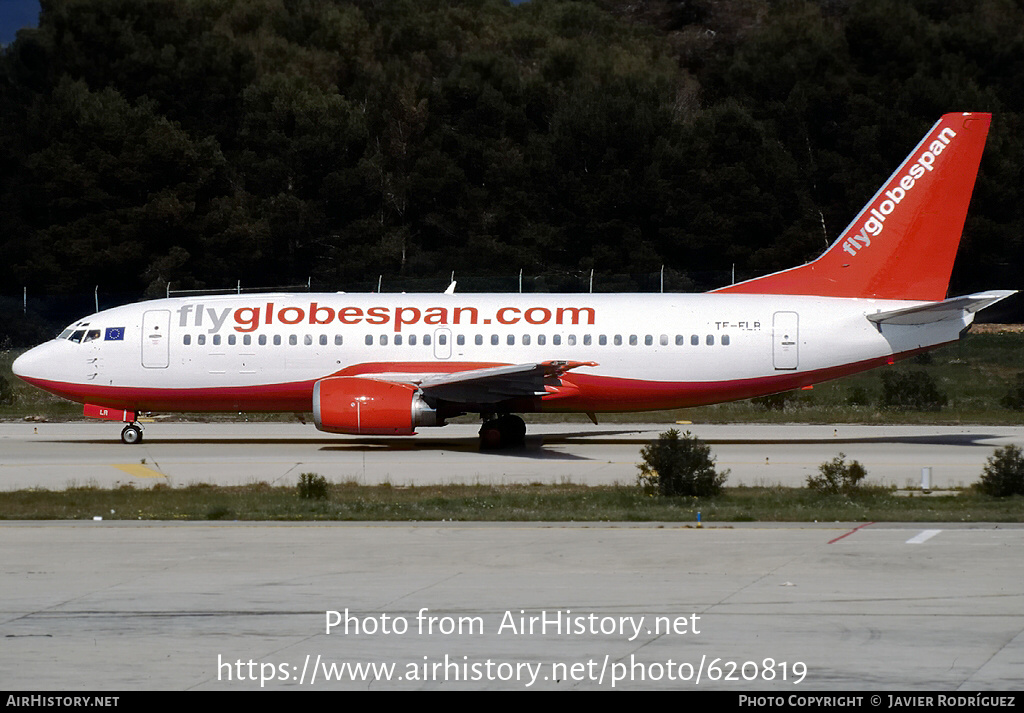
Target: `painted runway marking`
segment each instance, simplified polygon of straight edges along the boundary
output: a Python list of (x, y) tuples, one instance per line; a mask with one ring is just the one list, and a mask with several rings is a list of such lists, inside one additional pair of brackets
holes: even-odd
[(920, 544), (940, 533), (943, 530), (936, 529), (930, 530), (924, 530), (906, 541), (906, 544)]
[(861, 529), (874, 524), (874, 522), (869, 522), (859, 526), (840, 536), (829, 541), (828, 544), (832, 544), (840, 540), (853, 534)]
[(141, 464), (110, 464), (114, 467), (134, 477), (145, 478), (152, 478), (154, 477), (165, 478), (166, 475)]

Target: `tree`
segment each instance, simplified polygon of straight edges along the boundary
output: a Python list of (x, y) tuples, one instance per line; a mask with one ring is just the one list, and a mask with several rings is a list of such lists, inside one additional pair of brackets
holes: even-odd
[(657, 489), (662, 496), (711, 496), (719, 494), (729, 472), (718, 473), (715, 469), (715, 458), (711, 456), (709, 447), (696, 437), (687, 432), (682, 435), (674, 428), (659, 435), (658, 441), (645, 447), (640, 451), (645, 462), (639, 465), (638, 485), (649, 490)]
[(997, 449), (988, 460), (978, 485), (979, 489), (986, 494), (997, 497), (1004, 497), (1016, 494), (1024, 496), (1024, 452), (1017, 446), (1012, 444), (1005, 447)]
[(905, 372), (897, 371), (888, 371), (881, 374), (883, 389), (880, 405), (884, 408), (900, 410), (938, 411), (949, 402), (946, 395), (939, 390), (933, 378), (925, 371), (918, 370)]

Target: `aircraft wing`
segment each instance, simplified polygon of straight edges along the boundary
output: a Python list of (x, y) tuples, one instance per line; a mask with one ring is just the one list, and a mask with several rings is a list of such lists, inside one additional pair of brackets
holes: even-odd
[(959, 319), (965, 314), (972, 314), (1014, 294), (1014, 290), (995, 290), (958, 297), (911, 307), (865, 315), (868, 319), (876, 324), (915, 325), (927, 324), (952, 319)]
[(436, 374), (424, 376), (417, 384), (424, 394), (448, 401), (480, 404), (493, 403), (515, 398), (544, 396), (557, 397), (567, 388), (560, 378), (565, 372), (583, 366), (597, 366), (597, 362), (559, 361), (537, 362)]

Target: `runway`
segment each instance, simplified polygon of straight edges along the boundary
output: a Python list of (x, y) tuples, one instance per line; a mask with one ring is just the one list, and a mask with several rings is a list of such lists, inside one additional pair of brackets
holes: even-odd
[[(0, 665), (7, 689), (55, 690), (448, 689), (705, 689), (799, 693), (817, 690), (885, 690), (976, 691), (1017, 689), (1024, 656), (1024, 527), (1015, 525), (783, 524), (720, 523), (702, 530), (676, 524), (456, 523), (144, 523), (102, 522), (0, 522), (0, 637)], [(293, 484), (301, 471), (368, 483), (507, 482), (633, 482), (640, 448), (668, 427), (664, 424), (533, 426), (525, 448), (501, 453), (478, 451), (474, 426), (456, 426), (411, 439), (373, 439), (326, 435), (299, 424), (151, 424), (141, 445), (120, 444), (116, 424), (5, 424), (0, 425), (0, 488), (200, 482)], [(841, 450), (865, 463), (874, 481), (916, 482), (921, 465), (933, 465), (935, 484), (972, 482), (995, 447), (1024, 441), (1019, 427), (685, 426), (709, 442), (734, 482), (795, 484)]]
[(1024, 447), (1024, 427), (811, 425), (531, 424), (525, 447), (506, 451), (479, 451), (475, 426), (454, 425), (439, 429), (422, 429), (420, 435), (408, 438), (380, 438), (331, 435), (297, 423), (148, 423), (142, 444), (127, 446), (118, 441), (119, 425), (114, 423), (0, 423), (0, 490), (37, 487), (56, 489), (89, 484), (107, 487), (130, 483), (141, 488), (159, 482), (180, 485), (195, 483), (236, 484), (263, 481), (273, 484), (295, 484), (302, 472), (316, 472), (335, 482), (411, 484), (570, 482), (585, 484), (634, 483), (642, 447), (670, 427), (690, 431), (710, 444), (719, 468), (730, 470), (728, 485), (779, 484), (798, 487), (825, 462), (841, 452), (865, 465), (870, 482), (897, 486), (920, 485), (921, 467), (930, 466), (933, 488), (968, 485), (976, 481), (995, 448), (1014, 443)]
[(700, 530), (667, 525), (457, 524), (31, 523), (0, 523), (0, 556), (5, 593), (0, 600), (0, 671), (9, 690), (507, 689), (643, 689), (767, 691), (788, 696), (826, 689), (848, 691), (923, 690), (949, 692), (1019, 690), (1024, 653), (1024, 529), (1018, 526), (882, 525), (741, 525)]

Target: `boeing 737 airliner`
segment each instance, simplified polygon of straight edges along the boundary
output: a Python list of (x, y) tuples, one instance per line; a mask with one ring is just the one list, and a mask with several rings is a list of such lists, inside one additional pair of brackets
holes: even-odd
[(162, 299), (104, 310), (74, 323), (55, 338), (16, 359), (13, 372), (35, 386), (83, 404), (86, 416), (127, 422), (121, 440), (133, 444), (143, 438), (136, 416), (149, 412), (313, 412), (317, 428), (333, 433), (412, 435), (417, 427), (443, 426), (447, 418), (466, 413), (482, 414), (481, 445), (492, 447), (521, 443), (526, 427), (517, 413), (549, 411), (595, 413), (685, 407), (745, 398), (797, 388), (876, 367), (959, 339), (979, 310), (1014, 293), (996, 290), (946, 300), (947, 288), (991, 118), (989, 114), (959, 113), (943, 116), (835, 242), (819, 258), (807, 264), (703, 294), (266, 294)]

